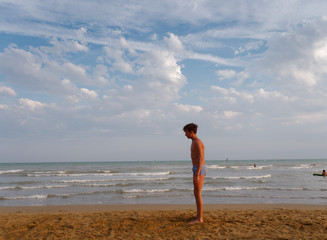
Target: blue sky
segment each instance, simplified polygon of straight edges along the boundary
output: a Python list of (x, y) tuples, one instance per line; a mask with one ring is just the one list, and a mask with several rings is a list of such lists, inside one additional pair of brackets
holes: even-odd
[(24, 1), (0, 0), (0, 162), (53, 161), (114, 161), (147, 160), (189, 160), (189, 140), (185, 138), (182, 129), (185, 124), (193, 121), (199, 125), (198, 135), (206, 145), (206, 159), (217, 160), (226, 158), (237, 159), (326, 158), (327, 122), (327, 26), (327, 1), (247, 1), (171, 0), (157, 1), (85, 1)]

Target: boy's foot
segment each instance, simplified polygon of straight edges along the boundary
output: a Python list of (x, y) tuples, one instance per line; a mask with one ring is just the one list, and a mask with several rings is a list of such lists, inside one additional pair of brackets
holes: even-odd
[(189, 224), (191, 225), (201, 223), (203, 222), (203, 220), (199, 220), (197, 219), (195, 220), (190, 222)]

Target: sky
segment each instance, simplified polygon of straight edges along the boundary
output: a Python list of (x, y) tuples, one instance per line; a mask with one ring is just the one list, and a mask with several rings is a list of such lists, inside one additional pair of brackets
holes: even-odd
[(272, 1), (260, 0), (122, 0), (118, 1), (92, 0), (75, 1), (71, 0), (0, 0), (0, 162), (97, 161), (190, 160), (190, 140), (184, 136), (183, 125), (192, 122), (198, 124), (198, 136), (206, 145), (206, 160), (243, 159), (309, 159), (326, 158), (327, 120), (327, 2), (323, 0), (278, 0)]

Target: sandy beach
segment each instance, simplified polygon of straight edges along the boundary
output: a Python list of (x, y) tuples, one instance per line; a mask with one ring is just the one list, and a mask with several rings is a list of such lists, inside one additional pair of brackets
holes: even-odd
[(204, 212), (204, 223), (190, 226), (188, 222), (192, 220), (195, 215), (194, 205), (84, 205), (62, 206), (30, 207), (0, 207), (0, 239), (133, 239), (327, 239), (327, 205), (289, 205), (285, 204), (233, 205), (206, 205)]

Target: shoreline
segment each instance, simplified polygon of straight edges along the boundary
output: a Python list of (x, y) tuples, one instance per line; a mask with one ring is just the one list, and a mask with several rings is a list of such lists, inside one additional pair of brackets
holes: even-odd
[[(69, 212), (74, 213), (91, 213), (104, 212), (127, 211), (167, 211), (190, 210), (195, 210), (196, 208), (195, 204), (107, 204), (105, 205), (61, 205), (39, 206), (0, 206), (0, 214), (21, 213), (39, 214), (40, 213), (65, 213)], [(284, 209), (295, 210), (327, 210), (327, 205), (307, 204), (204, 204), (203, 211), (222, 210), (280, 210)]]

